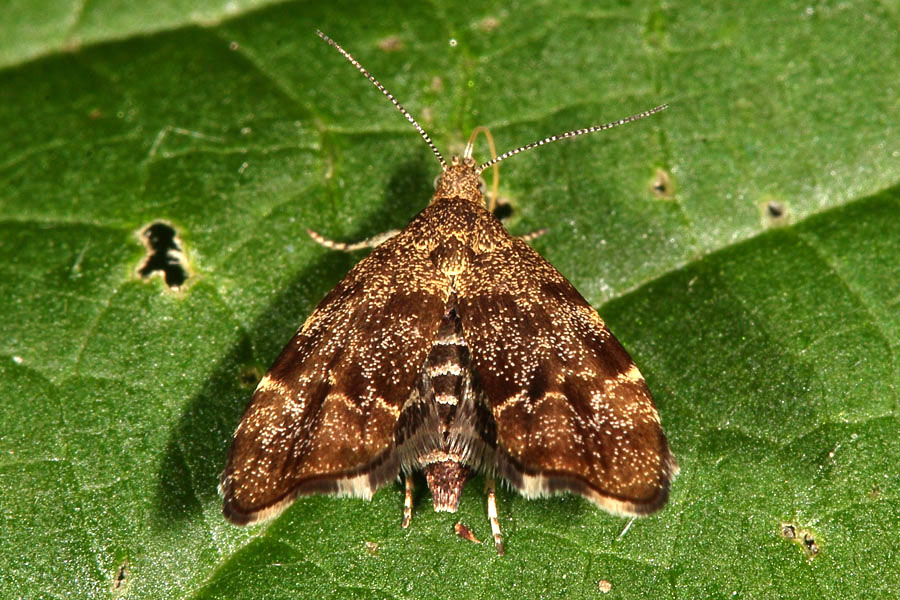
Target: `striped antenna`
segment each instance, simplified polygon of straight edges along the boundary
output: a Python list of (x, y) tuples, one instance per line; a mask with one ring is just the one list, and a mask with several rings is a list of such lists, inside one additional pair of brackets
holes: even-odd
[(423, 138), (439, 161), (443, 169), (446, 170), (447, 164), (438, 150), (428, 135), (412, 116), (383, 85), (378, 82), (363, 66), (336, 42), (321, 31), (317, 29), (317, 34), (326, 42), (337, 50), (363, 75), (384, 94), (415, 128)]
[(664, 104), (638, 114), (612, 122), (601, 125), (571, 131), (542, 139), (506, 152), (480, 165), (477, 169), (479, 173), (507, 158), (530, 149), (560, 140), (609, 129), (644, 118), (659, 112), (668, 108), (669, 104)]

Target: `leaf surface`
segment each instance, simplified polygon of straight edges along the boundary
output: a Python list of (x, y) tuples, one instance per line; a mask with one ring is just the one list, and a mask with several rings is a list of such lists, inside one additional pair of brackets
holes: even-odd
[[(492, 4), (385, 4), (371, 17), (348, 3), (156, 3), (136, 8), (103, 3), (11, 7), (0, 49), (0, 262), (0, 520), (0, 597), (157, 598), (598, 598), (605, 580), (616, 598), (785, 597), (834, 598), (883, 597), (900, 588), (895, 545), (899, 523), (897, 351), (900, 336), (900, 70), (900, 12), (889, 3), (742, 3), (733, 7), (676, 3)], [(318, 27), (345, 46), (418, 118), (445, 155), (459, 153), (474, 126), (490, 126), (500, 152), (553, 134), (614, 120), (668, 101), (670, 110), (627, 127), (530, 151), (502, 163), (501, 198), (512, 206), (507, 224), (515, 234), (549, 228), (534, 244), (597, 308), (647, 376), (682, 471), (664, 511), (630, 524), (572, 496), (527, 501), (505, 487), (498, 495), (508, 555), (456, 538), (452, 524), (462, 520), (486, 543), (490, 538), (480, 477), (467, 486), (457, 515), (433, 512), (422, 480), (410, 530), (399, 529), (402, 490), (388, 485), (371, 502), (323, 497), (302, 499), (270, 525), (239, 529), (224, 522), (216, 486), (233, 430), (257, 380), (310, 311), (360, 256), (330, 252), (309, 240), (306, 229), (351, 242), (402, 226), (428, 202), (438, 165), (412, 128), (371, 85), (313, 33)], [(147, 255), (140, 231), (158, 221), (174, 228), (185, 257), (187, 283), (178, 291), (136, 274)]]

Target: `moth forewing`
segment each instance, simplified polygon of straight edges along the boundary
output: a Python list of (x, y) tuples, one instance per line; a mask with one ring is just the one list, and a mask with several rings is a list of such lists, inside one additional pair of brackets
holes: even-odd
[(364, 258), (321, 302), (260, 383), (236, 431), (222, 480), (226, 514), (236, 522), (250, 522), (278, 514), (271, 507), (284, 508), (295, 496), (322, 492), (369, 497), (377, 488), (400, 473), (394, 438), (400, 409), (411, 392), (440, 323), (448, 290), (445, 279), (414, 247), (415, 232), (408, 227)]

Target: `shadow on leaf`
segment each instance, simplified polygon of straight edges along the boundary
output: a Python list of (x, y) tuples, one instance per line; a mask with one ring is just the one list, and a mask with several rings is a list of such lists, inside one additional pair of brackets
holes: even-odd
[[(155, 501), (156, 523), (161, 526), (200, 515), (203, 506), (216, 500), (218, 480), (224, 465), (232, 435), (251, 396), (255, 382), (248, 387), (246, 377), (249, 370), (263, 373), (313, 309), (304, 298), (311, 296), (322, 298), (360, 259), (360, 255), (325, 250), (321, 256), (309, 264), (274, 298), (242, 337), (220, 361), (213, 374), (200, 392), (188, 401), (168, 442), (158, 472), (158, 489)], [(431, 195), (434, 168), (424, 160), (424, 153), (398, 167), (388, 184), (381, 207), (372, 214), (361, 216), (353, 239), (363, 239), (387, 230), (403, 227), (409, 215), (425, 207)], [(281, 337), (262, 335), (273, 330), (285, 332)]]

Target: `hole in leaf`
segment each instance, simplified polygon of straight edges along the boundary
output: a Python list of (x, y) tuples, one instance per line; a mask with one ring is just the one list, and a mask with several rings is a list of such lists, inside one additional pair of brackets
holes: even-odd
[(610, 592), (612, 588), (612, 583), (607, 580), (599, 580), (598, 583), (598, 588), (600, 592), (605, 594)]
[[(514, 212), (514, 208), (508, 199), (502, 196), (498, 196), (492, 213), (496, 218), (502, 222), (510, 218)], [(522, 235), (516, 236), (525, 241), (529, 242), (542, 236), (549, 231), (545, 227)]]
[(658, 169), (651, 184), (651, 190), (654, 195), (660, 198), (672, 198), (674, 194), (674, 188), (669, 172), (663, 169)]
[(508, 219), (513, 213), (513, 207), (507, 200), (499, 196), (497, 199), (496, 205), (493, 211), (493, 214), (497, 219), (502, 221)]
[(163, 277), (167, 286), (174, 289), (180, 288), (187, 279), (187, 270), (185, 264), (185, 258), (175, 229), (164, 222), (155, 222), (142, 229), (139, 236), (147, 249), (147, 255), (137, 272), (144, 280), (156, 275)]
[(762, 216), (763, 224), (769, 226), (778, 226), (788, 222), (789, 216), (789, 210), (786, 204), (776, 199), (769, 198), (760, 203), (760, 211)]

